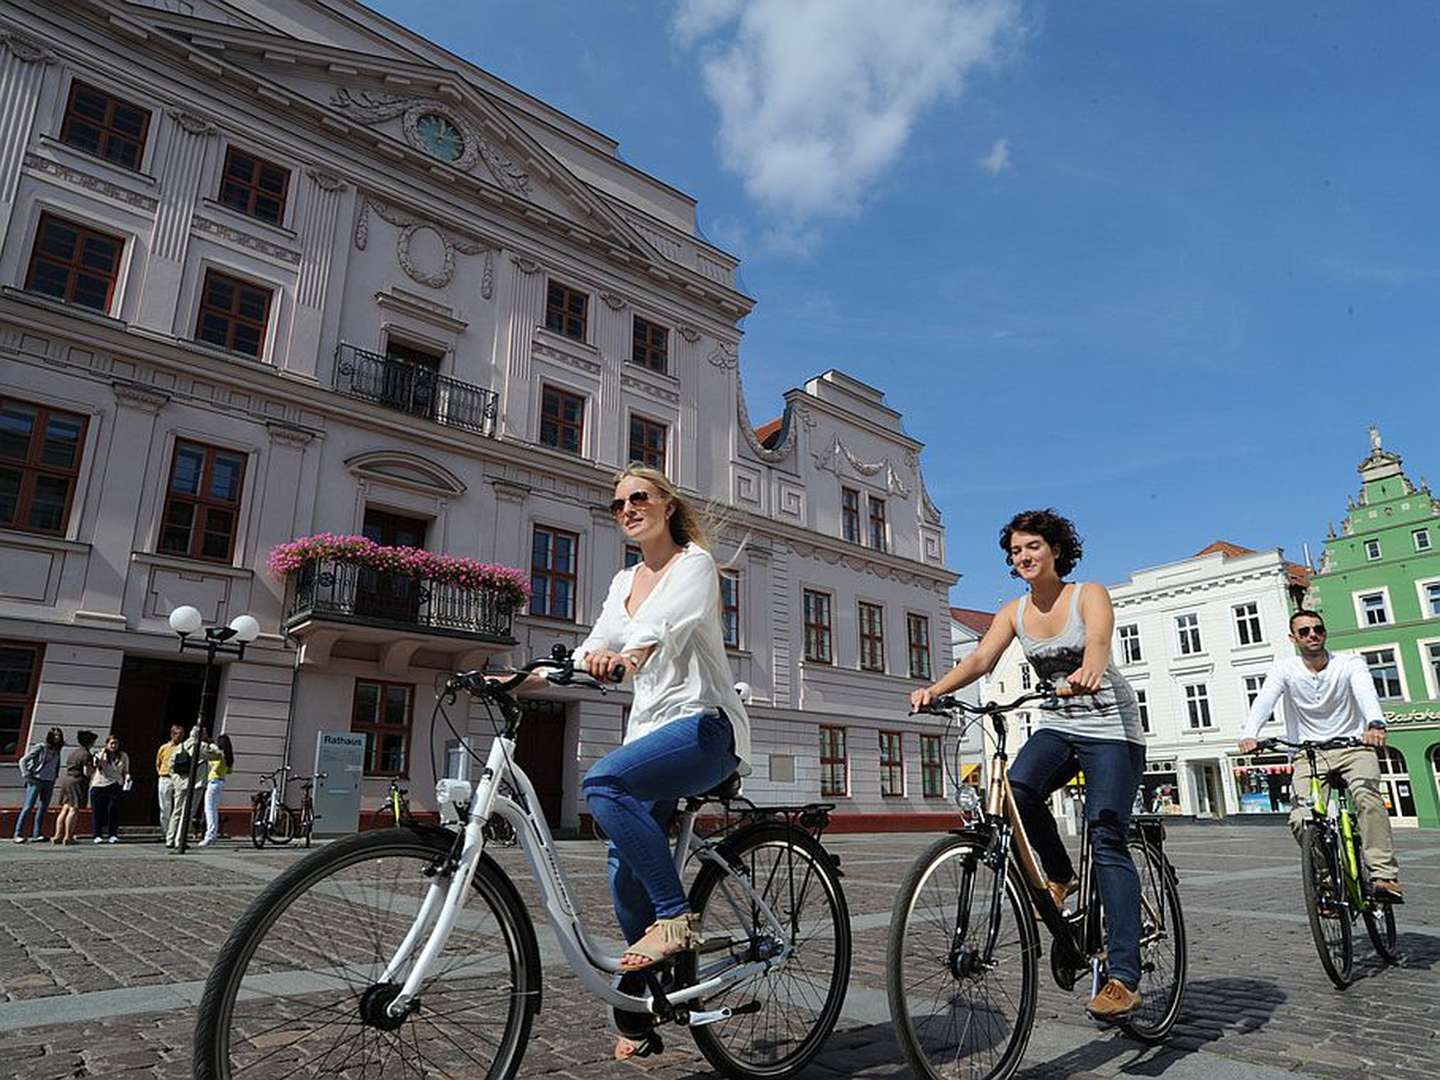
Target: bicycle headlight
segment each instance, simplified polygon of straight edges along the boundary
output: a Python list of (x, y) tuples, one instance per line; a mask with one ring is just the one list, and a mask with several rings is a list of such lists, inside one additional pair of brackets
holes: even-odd
[(445, 778), (438, 781), (435, 789), (437, 805), (442, 823), (447, 824), (459, 822), (458, 807), (469, 802), (471, 795), (471, 786), (468, 780)]
[(980, 808), (982, 800), (978, 788), (970, 784), (960, 784), (955, 796), (956, 802), (961, 811), (968, 813), (977, 812)]

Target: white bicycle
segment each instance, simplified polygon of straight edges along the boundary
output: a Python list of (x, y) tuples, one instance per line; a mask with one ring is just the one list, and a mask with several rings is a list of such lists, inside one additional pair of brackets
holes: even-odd
[[(851, 970), (851, 932), (837, 858), (819, 843), (832, 804), (761, 808), (738, 796), (738, 777), (682, 801), (676, 820), (675, 865), (695, 864), (688, 902), (701, 918), (703, 945), (645, 973), (617, 980), (619, 957), (605, 956), (586, 932), (531, 782), (513, 760), (522, 711), (512, 693), (530, 672), (542, 669), (553, 684), (604, 687), (574, 667), (567, 651), (558, 645), (551, 657), (527, 664), (502, 684), (471, 671), (448, 680), (443, 704), (466, 692), (498, 715), (497, 732), (478, 782), (440, 781), (436, 797), (457, 819), (451, 827), (409, 824), (333, 842), (285, 872), (258, 896), (232, 930), (207, 981), (195, 1028), (193, 1070), (201, 1078), (321, 1076), (479, 1076), (507, 1080), (517, 1071), (541, 1005), (541, 950), (522, 896), (486, 847), (515, 842), (524, 853), (563, 958), (587, 992), (614, 1008), (618, 1027), (659, 1047), (657, 1025), (686, 1025), (708, 1062), (728, 1077), (774, 1080), (791, 1077), (813, 1059), (838, 1020)], [(720, 802), (724, 823), (703, 837), (696, 828), (700, 809)], [(560, 1033), (574, 1026), (574, 1016), (556, 1016)]]

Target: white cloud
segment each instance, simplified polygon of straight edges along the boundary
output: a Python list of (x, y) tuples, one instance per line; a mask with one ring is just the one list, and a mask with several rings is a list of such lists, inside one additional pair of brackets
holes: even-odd
[(719, 148), (725, 165), (740, 175), (748, 194), (781, 223), (778, 231), (790, 237), (810, 237), (809, 220), (855, 212), (879, 177), (898, 159), (921, 113), (939, 101), (959, 97), (971, 72), (998, 61), (1021, 24), (1018, 0), (906, 0), (901, 4), (861, 0), (681, 0), (671, 26), (678, 43), (699, 53), (704, 90), (720, 110)]
[(1004, 138), (998, 138), (993, 144), (989, 152), (976, 163), (984, 170), (994, 176), (1010, 167), (1010, 157), (1008, 140)]

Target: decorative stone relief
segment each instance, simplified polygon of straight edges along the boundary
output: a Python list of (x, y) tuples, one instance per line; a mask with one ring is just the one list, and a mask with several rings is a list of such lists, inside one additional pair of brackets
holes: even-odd
[(293, 265), (298, 265), (301, 259), (300, 252), (276, 244), (197, 214), (192, 219), (192, 226), (195, 230), (253, 250)]
[[(402, 270), (414, 281), (431, 288), (443, 288), (449, 285), (454, 276), (456, 251), (473, 256), (491, 250), (485, 244), (450, 232), (428, 221), (399, 211), (376, 199), (367, 198), (363, 200), (355, 232), (355, 247), (364, 251), (368, 245), (369, 215), (371, 211), (388, 223), (401, 229), (397, 242), (397, 260)], [(429, 233), (436, 237), (443, 251), (441, 265), (438, 270), (428, 270), (419, 266), (412, 255), (412, 246), (416, 237), (422, 233)]]
[(267, 426), (271, 440), (280, 444), (299, 448), (303, 448), (311, 442), (315, 436), (314, 432), (285, 423), (275, 422), (268, 422)]
[(342, 87), (331, 99), (332, 106), (358, 122), (370, 126), (401, 116), (405, 141), (415, 150), (434, 156), (418, 129), (421, 118), (428, 115), (440, 116), (461, 134), (463, 144), (459, 156), (448, 164), (468, 173), (481, 159), (501, 187), (516, 194), (527, 194), (531, 186), (528, 175), (481, 134), (474, 124), (448, 104), (435, 99), (416, 97), (377, 96), (367, 91), (353, 94)]
[(56, 58), (53, 54), (37, 41), (16, 31), (0, 31), (0, 47), (9, 51), (19, 60), (26, 63), (42, 62), (48, 64)]
[(494, 252), (488, 249), (485, 254), (480, 290), (482, 298), (488, 301), (493, 298), (494, 280)]
[(702, 336), (699, 330), (688, 324), (681, 323), (677, 327), (677, 331), (684, 340), (691, 344), (697, 343)]
[(679, 395), (673, 392), (628, 375), (621, 375), (621, 386), (655, 399), (678, 405), (680, 400)]
[(539, 272), (542, 268), (540, 264), (534, 260), (523, 256), (511, 255), (511, 262), (523, 273), (527, 275), (533, 274)]
[(627, 306), (627, 302), (624, 297), (608, 292), (601, 293), (601, 298), (610, 310), (615, 311), (619, 311)]
[(599, 374), (602, 369), (602, 364), (563, 350), (538, 343), (532, 345), (533, 355), (593, 374)]
[(735, 346), (724, 342), (717, 342), (715, 349), (708, 355), (707, 359), (712, 365), (725, 370), (736, 369), (738, 365), (738, 354)]
[(126, 189), (101, 178), (80, 171), (47, 158), (28, 152), (24, 158), (26, 167), (87, 189), (145, 211), (152, 212), (158, 207), (156, 198)]
[(306, 173), (316, 184), (321, 190), (332, 193), (342, 191), (347, 187), (346, 182), (340, 177), (317, 168), (307, 168)]
[(845, 446), (838, 436), (832, 436), (832, 441), (828, 450), (812, 455), (816, 468), (823, 471), (831, 471), (838, 476), (842, 459), (858, 475), (870, 478), (884, 473), (887, 491), (902, 498), (908, 498), (912, 492), (905, 485), (888, 458), (872, 463), (863, 462)]
[(736, 374), (737, 396), (737, 418), (741, 432), (752, 452), (762, 461), (773, 464), (783, 461), (795, 447), (797, 437), (795, 425), (784, 425), (785, 435), (783, 441), (773, 448), (767, 448), (761, 444), (749, 416), (740, 376), (737, 368)]
[(217, 130), (216, 126), (203, 116), (198, 114), (178, 109), (170, 109), (169, 114), (183, 130), (193, 135), (203, 135), (207, 136), (215, 134)]
[(931, 499), (922, 477), (917, 474), (917, 479), (920, 495), (922, 514), (926, 522), (933, 525), (940, 525), (942, 520), (940, 512)]
[(136, 383), (116, 381), (112, 383), (112, 389), (118, 403), (147, 412), (156, 413), (170, 400), (170, 395)]

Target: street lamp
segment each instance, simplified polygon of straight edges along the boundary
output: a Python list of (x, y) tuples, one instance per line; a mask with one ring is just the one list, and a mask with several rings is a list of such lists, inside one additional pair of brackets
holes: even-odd
[(227, 627), (204, 627), (204, 640), (191, 640), (191, 636), (201, 632), (203, 625), (202, 614), (192, 606), (184, 605), (174, 609), (169, 616), (169, 624), (180, 640), (180, 650), (204, 650), (206, 654), (206, 668), (199, 711), (192, 735), (194, 751), (186, 785), (182, 822), (177, 851), (181, 854), (186, 853), (191, 822), (195, 785), (201, 749), (200, 734), (206, 715), (206, 694), (210, 691), (212, 670), (217, 654), (232, 655), (243, 660), (246, 645), (254, 641), (261, 630), (257, 620), (249, 614), (242, 614), (234, 618)]

